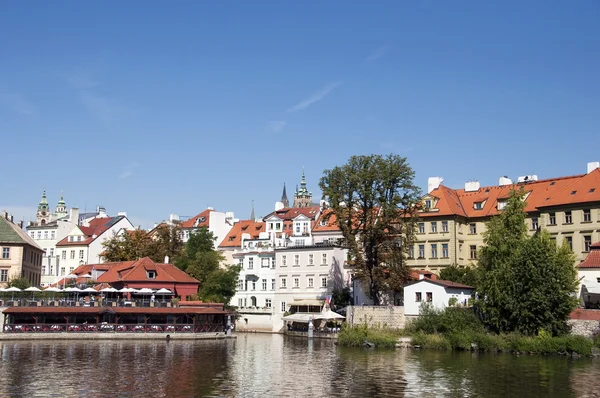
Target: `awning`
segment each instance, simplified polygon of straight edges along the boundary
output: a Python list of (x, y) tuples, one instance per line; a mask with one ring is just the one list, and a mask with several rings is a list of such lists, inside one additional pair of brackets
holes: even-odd
[(296, 299), (289, 304), (292, 306), (323, 306), (325, 301), (324, 300), (312, 299)]
[(310, 323), (308, 322), (312, 319), (316, 319), (315, 316), (320, 315), (317, 313), (297, 313), (289, 315), (283, 317), (283, 320), (291, 322), (306, 323)]

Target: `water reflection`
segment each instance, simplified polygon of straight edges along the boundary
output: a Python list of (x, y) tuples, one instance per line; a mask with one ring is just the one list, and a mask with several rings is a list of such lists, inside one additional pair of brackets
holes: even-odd
[(393, 397), (503, 397), (516, 396), (539, 397), (573, 397), (596, 396), (600, 390), (600, 368), (597, 358), (572, 359), (561, 357), (525, 356), (460, 353), (433, 351), (346, 349), (336, 347), (331, 340), (308, 340), (301, 338), (286, 338), (280, 335), (242, 335), (235, 341), (123, 341), (5, 342), (0, 344), (2, 358), (0, 396), (31, 397), (110, 396), (127, 397), (148, 395), (155, 397), (188, 397), (209, 396), (241, 397), (303, 396), (310, 397), (384, 396)]

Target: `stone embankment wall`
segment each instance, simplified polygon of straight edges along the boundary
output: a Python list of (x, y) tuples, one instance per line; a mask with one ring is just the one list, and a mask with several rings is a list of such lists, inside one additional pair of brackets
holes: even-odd
[(590, 338), (600, 333), (600, 321), (594, 320), (590, 320), (572, 319), (567, 322), (571, 327), (571, 334), (578, 335)]
[(377, 327), (397, 329), (401, 329), (405, 327), (406, 319), (403, 306), (349, 306), (346, 313), (347, 321), (350, 326), (364, 325), (365, 323), (370, 327)]

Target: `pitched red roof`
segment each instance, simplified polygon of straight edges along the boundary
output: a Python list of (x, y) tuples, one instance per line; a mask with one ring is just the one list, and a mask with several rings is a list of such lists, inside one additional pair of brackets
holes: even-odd
[(320, 206), (309, 206), (311, 207), (299, 208), (284, 208), (275, 211), (267, 215), (263, 220), (265, 220), (271, 216), (275, 216), (280, 219), (284, 221), (290, 221), (302, 214), (312, 220), (316, 218), (320, 210)]
[(424, 278), (410, 283), (406, 286), (416, 284), (424, 281), (448, 288), (453, 288), (470, 289), (474, 290), (474, 287), (446, 280)]
[[(183, 271), (171, 264), (154, 263), (150, 258), (146, 257), (133, 262), (130, 261), (117, 264), (109, 268), (105, 273), (98, 277), (97, 282), (102, 283), (115, 283), (119, 282), (123, 283), (132, 282), (145, 282), (192, 283), (199, 284), (200, 282)], [(156, 275), (153, 279), (148, 278), (148, 271), (155, 271)]]
[(578, 265), (579, 268), (600, 268), (600, 242), (596, 242), (590, 246), (590, 252), (587, 256), (585, 260)]
[(190, 306), (186, 307), (167, 308), (159, 307), (9, 307), (2, 312), (5, 314), (17, 314), (30, 313), (37, 314), (60, 313), (100, 314), (108, 312), (113, 312), (119, 314), (207, 314), (227, 314), (228, 312), (217, 306)]
[(600, 310), (583, 309), (579, 308), (575, 310), (570, 314), (570, 319), (585, 320), (589, 320), (600, 321)]
[(193, 217), (187, 220), (182, 222), (179, 224), (181, 228), (188, 228), (209, 227), (210, 213), (216, 210), (211, 210), (211, 209), (207, 209)]
[(337, 218), (335, 214), (332, 209), (327, 209), (321, 213), (315, 223), (315, 227), (313, 228), (313, 232), (322, 232), (337, 231), (341, 231), (337, 223)]
[(248, 233), (252, 239), (258, 239), (261, 232), (265, 232), (266, 228), (266, 222), (257, 222), (253, 220), (243, 220), (234, 224), (233, 226), (223, 240), (219, 245), (219, 247), (241, 247), (242, 238), (242, 234)]
[(115, 217), (110, 217), (96, 218), (89, 221), (89, 226), (77, 226), (86, 237), (80, 241), (73, 241), (71, 242), (68, 240), (69, 236), (67, 236), (58, 242), (56, 246), (87, 246), (124, 217), (122, 216)]

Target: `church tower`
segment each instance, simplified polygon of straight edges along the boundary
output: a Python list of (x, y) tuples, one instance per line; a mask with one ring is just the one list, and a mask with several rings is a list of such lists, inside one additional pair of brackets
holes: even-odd
[(312, 193), (307, 190), (306, 183), (305, 173), (303, 168), (301, 181), (300, 188), (297, 188), (294, 197), (294, 201), (293, 208), (301, 208), (308, 207), (312, 206)]
[(54, 213), (54, 219), (58, 219), (67, 216), (67, 213), (66, 204), (63, 196), (61, 192), (61, 196)]
[(37, 216), (36, 214), (38, 225), (44, 225), (47, 223), (51, 220), (51, 215), (49, 211), (49, 207), (46, 196), (46, 192), (44, 189), (43, 194), (41, 200), (38, 205)]
[(289, 201), (287, 197), (286, 188), (286, 184), (284, 183), (283, 191), (281, 199), (281, 201), (283, 204), (284, 208), (288, 208), (289, 206)]

